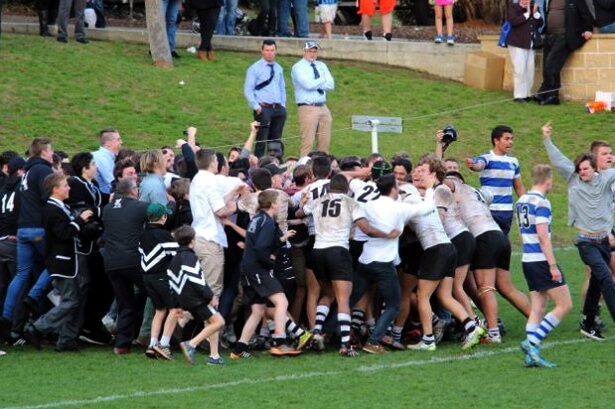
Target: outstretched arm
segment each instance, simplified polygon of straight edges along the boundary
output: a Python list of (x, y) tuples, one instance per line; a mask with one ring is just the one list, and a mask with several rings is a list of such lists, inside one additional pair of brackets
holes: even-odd
[(549, 122), (542, 127), (543, 141), (551, 163), (559, 174), (567, 181), (569, 181), (575, 171), (574, 163), (563, 154), (559, 150), (553, 143), (551, 139), (552, 132), (552, 128)]

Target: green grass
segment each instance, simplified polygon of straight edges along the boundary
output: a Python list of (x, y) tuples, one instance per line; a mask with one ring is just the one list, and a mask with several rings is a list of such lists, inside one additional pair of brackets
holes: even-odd
[[(542, 409), (579, 408), (611, 408), (612, 390), (612, 357), (615, 350), (612, 340), (600, 343), (583, 338), (578, 332), (578, 305), (548, 339), (543, 348), (543, 356), (559, 364), (555, 370), (526, 369), (517, 343), (524, 338), (525, 319), (500, 298), (500, 313), (509, 331), (501, 345), (481, 345), (468, 352), (461, 352), (459, 346), (448, 343), (440, 344), (437, 351), (431, 354), (410, 351), (390, 352), (382, 356), (371, 356), (364, 353), (354, 359), (339, 358), (332, 346), (325, 354), (308, 353), (296, 358), (276, 358), (260, 354), (251, 360), (231, 361), (224, 367), (205, 366), (206, 355), (200, 354), (195, 366), (188, 365), (177, 351), (173, 362), (153, 361), (142, 356), (143, 349), (136, 349), (132, 355), (113, 356), (109, 348), (91, 348), (79, 354), (59, 354), (50, 350), (36, 351), (29, 348), (8, 348), (9, 355), (0, 358), (2, 399), (0, 409), (11, 408), (169, 408), (222, 407), (231, 409), (288, 407), (361, 408), (421, 407), (426, 408), (517, 408), (538, 407)], [(558, 250), (557, 257), (564, 270), (576, 304), (584, 271), (575, 250)], [(513, 256), (512, 273), (517, 286), (525, 290), (518, 256)]]

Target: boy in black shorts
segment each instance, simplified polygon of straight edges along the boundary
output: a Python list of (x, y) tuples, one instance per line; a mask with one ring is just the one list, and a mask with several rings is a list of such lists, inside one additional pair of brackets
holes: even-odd
[[(168, 360), (172, 359), (170, 347), (170, 341), (177, 322), (177, 314), (173, 311), (167, 315), (170, 309), (175, 308), (176, 302), (168, 282), (167, 269), (179, 246), (168, 230), (164, 228), (169, 212), (165, 205), (158, 203), (150, 203), (147, 208), (148, 222), (141, 236), (139, 244), (139, 251), (141, 259), (141, 267), (143, 271), (143, 283), (155, 309), (155, 313), (152, 322), (150, 343), (145, 353), (147, 357), (155, 359), (159, 357)], [(162, 338), (158, 339), (163, 323), (164, 327)]]
[[(273, 345), (269, 352), (274, 356), (297, 355), (302, 352), (294, 349), (286, 343), (286, 327), (288, 302), (281, 284), (274, 276), (273, 271), (275, 263), (275, 250), (280, 246), (281, 232), (274, 221), (279, 205), (277, 201), (278, 192), (274, 190), (265, 190), (258, 195), (259, 211), (252, 219), (246, 233), (244, 254), (240, 265), (244, 295), (244, 302), (251, 305), (252, 312), (245, 324), (239, 341), (231, 355), (231, 359), (246, 358), (250, 356), (247, 343), (264, 315), (268, 299), (274, 306), (274, 316), (275, 328), (273, 336)], [(295, 233), (292, 230), (287, 233), (287, 237)]]
[(225, 322), (221, 314), (210, 304), (214, 295), (211, 289), (207, 284), (197, 256), (194, 252), (195, 238), (195, 230), (189, 226), (181, 226), (173, 233), (179, 246), (176, 256), (172, 259), (167, 272), (170, 286), (175, 293), (181, 309), (189, 312), (197, 320), (204, 322), (205, 326), (201, 332), (191, 339), (180, 344), (183, 353), (187, 361), (191, 364), (195, 364), (196, 348), (203, 340), (208, 339), (210, 346), (210, 355), (207, 361), (207, 365), (225, 365), (225, 360), (218, 354), (219, 332), (224, 327)]

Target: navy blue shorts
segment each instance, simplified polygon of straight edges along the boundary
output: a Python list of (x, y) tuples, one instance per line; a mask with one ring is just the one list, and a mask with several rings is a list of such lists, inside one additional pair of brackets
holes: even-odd
[(278, 280), (274, 277), (272, 273), (266, 274), (247, 274), (242, 277), (243, 293), (243, 302), (245, 305), (262, 304), (266, 304), (268, 297), (278, 293), (284, 293), (284, 289)]
[(566, 281), (562, 270), (558, 264), (558, 267), (562, 275), (562, 282), (553, 282), (548, 263), (547, 261), (538, 261), (536, 262), (523, 262), (522, 265), (523, 272), (527, 282), (529, 290), (539, 292), (544, 291), (561, 286), (566, 285)]
[(491, 214), (494, 220), (502, 230), (506, 237), (509, 233), (511, 228), (513, 217), (513, 210), (509, 211), (491, 211)]

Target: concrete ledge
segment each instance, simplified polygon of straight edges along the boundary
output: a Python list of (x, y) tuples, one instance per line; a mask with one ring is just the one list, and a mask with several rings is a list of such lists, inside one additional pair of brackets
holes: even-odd
[[(319, 55), (324, 61), (328, 59), (361, 61), (407, 68), (431, 74), (439, 77), (456, 81), (463, 81), (465, 56), (467, 52), (481, 50), (481, 44), (457, 44), (453, 47), (442, 44), (438, 45), (430, 42), (414, 42), (399, 40), (388, 42), (378, 39), (372, 41), (335, 39), (331, 40), (317, 39), (321, 47)], [(103, 29), (88, 29), (88, 39), (147, 44), (148, 40), (147, 29), (110, 27)], [(263, 37), (214, 36), (213, 43), (215, 49), (255, 53), (260, 49)], [(287, 38), (276, 38), (279, 55), (300, 56), (305, 39)], [(31, 23), (4, 22), (2, 26), (2, 32), (38, 35), (38, 25)], [(199, 44), (200, 36), (186, 31), (177, 31), (177, 46), (184, 48)], [(72, 26), (68, 32), (72, 34)]]
[[(615, 91), (615, 34), (594, 34), (592, 39), (585, 44), (581, 49), (577, 50), (570, 56), (561, 73), (562, 89), (559, 93), (564, 99), (585, 102), (594, 101), (596, 91)], [(498, 36), (479, 36), (481, 43), (481, 49), (500, 56), (506, 59), (503, 88), (507, 90), (513, 90), (513, 69), (508, 50), (497, 46)], [(536, 64), (534, 90), (537, 90), (542, 82), (542, 52), (536, 52)]]

